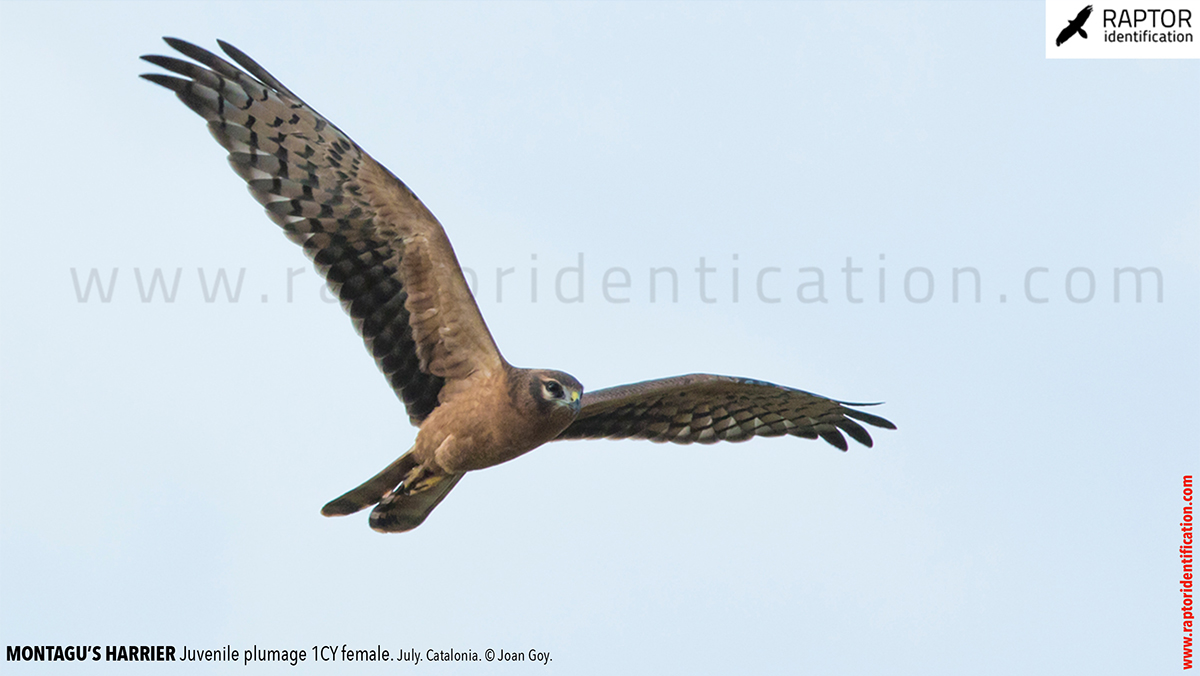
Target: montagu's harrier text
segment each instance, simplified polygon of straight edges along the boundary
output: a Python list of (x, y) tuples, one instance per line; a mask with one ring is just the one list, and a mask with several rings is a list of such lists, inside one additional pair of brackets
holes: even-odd
[(346, 515), (375, 504), (369, 524), (378, 531), (395, 532), (415, 529), (467, 472), (503, 463), (555, 439), (636, 438), (685, 444), (743, 440), (753, 436), (820, 437), (844, 451), (848, 445), (842, 433), (869, 447), (870, 434), (854, 420), (894, 430), (892, 423), (825, 397), (756, 380), (700, 374), (643, 382), (586, 393), (575, 378), (561, 371), (515, 368), (502, 357), (474, 301), (442, 226), (406, 185), (240, 50), (221, 41), (220, 46), (238, 66), (188, 42), (169, 38), (165, 42), (194, 61), (155, 55), (142, 58), (176, 75), (148, 74), (141, 76), (169, 89), (205, 120), (217, 141), (229, 151), (229, 163), (289, 238), (304, 248), (350, 315), (375, 360), (406, 407), (411, 422), (420, 428), (412, 448), (373, 478), (324, 506), (323, 515)]

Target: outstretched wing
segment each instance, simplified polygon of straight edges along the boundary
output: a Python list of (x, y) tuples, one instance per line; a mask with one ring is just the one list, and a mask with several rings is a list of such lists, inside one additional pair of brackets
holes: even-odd
[(504, 363), (468, 288), (451, 245), (438, 221), (404, 184), (244, 53), (221, 41), (220, 46), (242, 69), (199, 47), (175, 38), (164, 38), (169, 45), (195, 62), (155, 54), (141, 58), (180, 76), (147, 73), (141, 77), (174, 91), (187, 106), (206, 120), (215, 139), (228, 150), (230, 163), (268, 214), (294, 242), (302, 245), (352, 318), (372, 355), (405, 405), (414, 424), (419, 424), (452, 390), (452, 383), (474, 372), (496, 371)]
[(751, 379), (705, 374), (693, 374), (620, 386), (586, 393), (576, 419), (557, 439), (609, 438), (614, 439), (634, 438), (682, 444), (745, 440), (755, 436), (775, 436), (790, 435), (813, 439), (820, 437), (841, 450), (848, 450), (843, 432), (865, 446), (872, 446), (871, 436), (856, 420), (879, 428), (896, 429), (892, 423), (880, 417), (851, 408), (871, 404), (848, 404), (803, 391)]

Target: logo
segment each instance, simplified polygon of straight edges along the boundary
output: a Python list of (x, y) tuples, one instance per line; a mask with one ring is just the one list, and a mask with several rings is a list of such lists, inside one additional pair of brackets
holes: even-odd
[(1084, 39), (1088, 37), (1087, 33), (1082, 29), (1093, 11), (1093, 5), (1086, 5), (1077, 15), (1058, 35), (1056, 41), (1056, 46), (1060, 46), (1077, 33)]
[(1044, 46), (1046, 59), (1200, 59), (1200, 0), (1045, 0)]

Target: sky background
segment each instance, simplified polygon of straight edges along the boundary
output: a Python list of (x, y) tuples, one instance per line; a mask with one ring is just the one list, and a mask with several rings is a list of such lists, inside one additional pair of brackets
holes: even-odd
[[(555, 673), (798, 673), (851, 674), (1174, 673), (1181, 668), (1181, 476), (1197, 471), (1200, 354), (1200, 62), (1045, 59), (1043, 3), (926, 4), (0, 3), (0, 196), (0, 643), (308, 649), (304, 673), (395, 672), (399, 665), (313, 665), (313, 644), (399, 649), (549, 651)], [(248, 195), (200, 120), (166, 91), (138, 79), (141, 53), (171, 53), (159, 36), (237, 44), (409, 184), (445, 225), (502, 352), (512, 364), (565, 369), (590, 388), (697, 371), (755, 377), (851, 401), (886, 401), (874, 410), (899, 426), (844, 454), (821, 442), (789, 438), (697, 447), (606, 441), (551, 444), (510, 463), (470, 475), (417, 531), (385, 537), (368, 529), (365, 514), (326, 520), (318, 510), (409, 448), (416, 430), (311, 266)], [(10, 673), (124, 673), (120, 664), (18, 666)], [(528, 672), (532, 664), (422, 664), (441, 673)], [(235, 301), (206, 292), (199, 272), (243, 282)], [(1131, 275), (1114, 297), (1114, 268), (1152, 268), (1138, 303)], [(180, 273), (173, 303), (141, 292), (158, 270), (169, 283)], [(607, 289), (602, 281), (610, 268), (628, 272), (629, 287)], [(93, 269), (110, 294), (83, 293)], [(812, 299), (820, 272), (825, 303)]]

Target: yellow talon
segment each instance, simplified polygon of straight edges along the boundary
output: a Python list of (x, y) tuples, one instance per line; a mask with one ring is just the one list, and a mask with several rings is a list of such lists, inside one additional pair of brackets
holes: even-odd
[(402, 485), (403, 491), (407, 496), (425, 491), (439, 484), (446, 477), (442, 475), (429, 475), (427, 469), (422, 466), (418, 466), (409, 472), (405, 478)]

